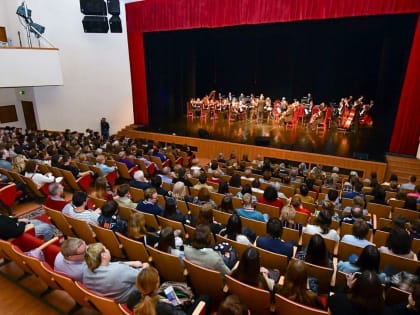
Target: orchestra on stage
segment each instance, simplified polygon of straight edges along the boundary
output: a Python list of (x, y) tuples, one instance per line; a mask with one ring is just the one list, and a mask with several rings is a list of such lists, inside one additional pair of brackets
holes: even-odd
[(197, 117), (207, 119), (217, 119), (222, 118), (231, 121), (256, 121), (257, 123), (270, 122), (277, 123), (281, 126), (297, 125), (299, 122), (311, 129), (315, 129), (322, 125), (330, 127), (333, 123), (338, 129), (357, 131), (360, 126), (371, 127), (373, 123), (371, 111), (374, 105), (374, 101), (365, 102), (363, 95), (356, 99), (351, 96), (342, 98), (338, 104), (332, 102), (328, 104), (324, 102), (316, 105), (310, 92), (299, 100), (297, 98), (290, 102), (284, 97), (272, 101), (270, 97), (266, 97), (262, 94), (256, 97), (253, 93), (246, 97), (242, 92), (239, 96), (234, 96), (230, 91), (226, 96), (213, 90), (202, 98), (193, 98), (187, 102), (187, 116), (192, 118)]

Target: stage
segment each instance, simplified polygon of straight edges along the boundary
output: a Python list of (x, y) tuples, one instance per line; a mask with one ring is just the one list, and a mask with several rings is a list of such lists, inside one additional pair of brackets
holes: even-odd
[(141, 130), (167, 134), (175, 134), (179, 136), (201, 138), (231, 142), (235, 143), (255, 145), (297, 151), (376, 161), (385, 162), (385, 154), (387, 146), (380, 128), (370, 127), (359, 127), (356, 132), (353, 127), (349, 130), (340, 130), (334, 120), (328, 130), (312, 129), (300, 122), (292, 127), (281, 125), (276, 121), (264, 119), (262, 123), (250, 119), (234, 120), (229, 120), (224, 113), (219, 113), (216, 120), (209, 116), (205, 119), (198, 117), (189, 117), (181, 116), (173, 122), (168, 121), (153, 125), (148, 129)]

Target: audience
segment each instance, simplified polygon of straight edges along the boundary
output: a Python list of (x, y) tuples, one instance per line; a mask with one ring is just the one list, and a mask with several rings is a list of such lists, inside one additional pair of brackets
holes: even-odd
[(277, 218), (270, 218), (267, 223), (267, 236), (259, 236), (256, 241), (256, 245), (261, 248), (275, 253), (287, 256), (289, 258), (291, 258), (293, 254), (293, 247), (294, 245), (292, 241), (284, 242), (281, 238), (283, 230), (281, 221)]
[(268, 221), (268, 215), (255, 210), (253, 205), (252, 202), (252, 198), (251, 194), (248, 193), (244, 194), (244, 195), (242, 199), (243, 203), (243, 207), (241, 208), (236, 209), (236, 212), (239, 216), (259, 221), (266, 222)]
[(112, 232), (117, 232), (121, 233), (125, 236), (127, 234), (128, 224), (126, 220), (122, 218), (118, 215), (118, 203), (113, 200), (109, 201), (106, 201), (101, 210), (101, 214), (98, 219), (98, 225), (105, 228), (114, 231)]
[(158, 199), (158, 195), (155, 188), (149, 188), (144, 191), (144, 200), (139, 202), (137, 205), (136, 209), (143, 212), (152, 214), (157, 215), (162, 215), (163, 210), (161, 206), (157, 204)]

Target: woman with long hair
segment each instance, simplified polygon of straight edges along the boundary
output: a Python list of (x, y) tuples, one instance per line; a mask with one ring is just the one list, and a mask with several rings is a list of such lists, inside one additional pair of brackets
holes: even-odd
[(383, 293), (383, 286), (375, 271), (366, 270), (361, 273), (355, 273), (348, 277), (347, 282), (350, 289), (349, 293), (336, 293), (328, 298), (328, 306), (332, 315), (360, 315), (358, 314), (367, 315), (384, 315), (393, 314), (385, 304)]
[(171, 304), (161, 301), (158, 294), (158, 290), (160, 285), (160, 281), (158, 271), (152, 267), (148, 267), (139, 272), (136, 279), (136, 286), (138, 290), (141, 294), (141, 298), (138, 304), (134, 308), (134, 315), (155, 315), (162, 314), (183, 315), (187, 314), (185, 312), (175, 307)]
[(268, 269), (261, 267), (260, 260), (260, 256), (258, 250), (254, 247), (250, 247), (242, 254), (238, 268), (233, 271), (232, 276), (236, 279), (244, 283), (261, 289), (268, 290), (272, 290), (274, 285), (274, 281), (268, 277)]
[(225, 229), (221, 230), (219, 234), (228, 238), (228, 239), (236, 241), (243, 244), (250, 245), (251, 245), (251, 243), (247, 236), (241, 233), (243, 232), (242, 223), (240, 216), (235, 213), (229, 217), (229, 218)]
[(173, 228), (169, 226), (167, 226), (162, 229), (159, 234), (159, 239), (157, 245), (157, 249), (166, 253), (171, 253), (169, 254), (175, 255), (179, 257), (183, 264), (184, 252), (176, 247), (182, 247), (183, 243), (183, 242), (181, 238), (175, 236), (175, 234)]
[(235, 211), (233, 204), (232, 197), (230, 196), (225, 196), (222, 200), (220, 205), (218, 208), (218, 210), (229, 213), (233, 214)]
[(330, 258), (330, 253), (329, 253), (324, 240), (323, 237), (318, 234), (314, 234), (310, 239), (306, 250), (306, 254), (304, 260), (309, 263), (320, 266), (332, 268), (332, 261)]
[(98, 177), (95, 182), (94, 186), (94, 190), (88, 195), (94, 198), (109, 200), (113, 200), (113, 194), (111, 190), (109, 188), (107, 180), (103, 177)]
[(340, 238), (336, 230), (332, 229), (331, 226), (332, 222), (332, 218), (330, 212), (324, 209), (319, 212), (319, 213), (316, 219), (315, 224), (316, 225), (308, 224), (304, 227), (302, 231), (305, 233), (312, 234), (319, 234), (323, 237), (326, 238), (331, 239), (337, 242), (341, 239)]
[(290, 260), (285, 276), (284, 283), (280, 289), (278, 293), (295, 302), (309, 306), (324, 309), (323, 305), (315, 293), (307, 289), (308, 274), (307, 273), (306, 267), (304, 262), (300, 260)]

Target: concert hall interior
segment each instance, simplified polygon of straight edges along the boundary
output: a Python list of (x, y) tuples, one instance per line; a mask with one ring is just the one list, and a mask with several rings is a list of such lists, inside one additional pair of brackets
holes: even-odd
[[(389, 145), (414, 32), (417, 15), (389, 15), (244, 26), (209, 29), (182, 30), (145, 33), (144, 38), (149, 118), (151, 131), (196, 137), (202, 137), (249, 144), (258, 144), (260, 137), (269, 137), (263, 145), (287, 149), (341, 156), (354, 157), (354, 152), (363, 152), (369, 159), (383, 161)], [(266, 102), (262, 119), (258, 120), (257, 101), (262, 93)], [(299, 119), (293, 115), (300, 106), (304, 107), (304, 116)], [(313, 115), (323, 102), (322, 118)], [(324, 122), (324, 117), (327, 123), (325, 129), (317, 124)], [(309, 108), (309, 99), (314, 101), (313, 108)]]

